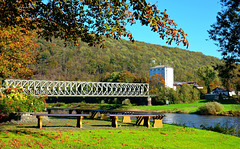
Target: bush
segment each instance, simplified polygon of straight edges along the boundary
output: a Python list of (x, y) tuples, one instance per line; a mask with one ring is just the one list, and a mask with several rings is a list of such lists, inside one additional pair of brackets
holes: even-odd
[(36, 97), (32, 95), (27, 95), (23, 94), (22, 90), (17, 88), (9, 88), (0, 93), (0, 113), (4, 113), (6, 114), (16, 112), (40, 112), (45, 111), (46, 105), (46, 100), (45, 102), (46, 97), (42, 97), (38, 96)]
[(225, 134), (228, 134), (236, 136), (240, 136), (240, 130), (237, 130), (237, 126), (233, 127), (235, 126), (231, 126), (225, 125), (226, 126), (221, 126), (220, 123), (216, 123), (214, 127), (210, 126), (211, 127), (207, 127), (203, 125), (199, 126), (203, 129), (213, 131)]
[(208, 115), (208, 114), (212, 115), (216, 115), (216, 114), (224, 109), (223, 105), (219, 104), (221, 103), (215, 102), (207, 102), (209, 103), (204, 103), (206, 104), (200, 107), (199, 108), (198, 112), (201, 114), (203, 114)]
[(131, 105), (131, 103), (129, 99), (126, 99), (122, 101), (122, 104), (125, 105)]
[(119, 102), (118, 98), (114, 98), (113, 101), (114, 104), (118, 104)]
[(101, 100), (100, 104), (101, 102), (101, 104), (105, 104), (105, 100)]

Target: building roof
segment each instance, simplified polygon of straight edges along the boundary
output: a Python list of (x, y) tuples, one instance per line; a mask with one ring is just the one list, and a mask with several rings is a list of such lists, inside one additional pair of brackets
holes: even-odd
[(158, 65), (156, 66), (150, 68), (150, 69), (161, 68), (165, 68), (163, 67), (169, 68), (173, 68), (167, 65)]
[(198, 85), (196, 82), (174, 82), (174, 84), (172, 85), (176, 86), (180, 86), (184, 84), (192, 85), (198, 88), (199, 89), (203, 89), (203, 87)]
[[(216, 87), (216, 88), (211, 91), (217, 91), (220, 92), (218, 91), (226, 92), (228, 90), (223, 87)], [(230, 88), (229, 91), (236, 91), (232, 88)]]

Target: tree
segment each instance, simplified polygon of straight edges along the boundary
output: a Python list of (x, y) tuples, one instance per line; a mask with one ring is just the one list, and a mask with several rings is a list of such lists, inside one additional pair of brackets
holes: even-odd
[(126, 26), (128, 24), (133, 25), (138, 21), (143, 25), (149, 26), (153, 32), (157, 32), (162, 39), (167, 38), (167, 43), (170, 44), (174, 41), (178, 44), (182, 42), (184, 46), (188, 46), (188, 41), (185, 33), (182, 29), (178, 29), (176, 24), (169, 16), (166, 12), (166, 10), (160, 13), (156, 6), (158, 5), (148, 3), (144, 0), (130, 0), (128, 4), (126, 0), (49, 0), (46, 4), (41, 0), (1, 0), (0, 3), (0, 28), (14, 25), (18, 25), (28, 30), (37, 30), (38, 36), (44, 37), (47, 40), (51, 40), (52, 37), (59, 37), (67, 42), (72, 40), (76, 45), (79, 39), (92, 45), (96, 45), (101, 44), (101, 47), (105, 47), (102, 43), (104, 37), (113, 37), (114, 39), (118, 39), (122, 36), (127, 36), (134, 43), (134, 38), (131, 32), (127, 31)]
[(165, 81), (163, 77), (161, 76), (163, 75), (158, 74), (154, 74), (149, 80), (149, 84), (150, 88), (149, 92), (152, 94), (158, 94), (162, 87), (166, 88), (165, 87)]
[(218, 13), (217, 19), (217, 23), (211, 25), (212, 29), (208, 31), (210, 35), (210, 39), (211, 39), (218, 42), (216, 45), (220, 48), (219, 51), (222, 52), (223, 59), (225, 63), (226, 64), (216, 66), (216, 68), (219, 72), (219, 75), (224, 85), (227, 89), (229, 91), (231, 79), (235, 76), (233, 72), (235, 68), (236, 69), (235, 63), (240, 61), (239, 57), (240, 55), (240, 1), (238, 0), (221, 0), (222, 7), (222, 11)]
[(209, 66), (204, 66), (206, 67), (202, 67), (197, 70), (197, 73), (199, 77), (203, 80), (205, 85), (207, 88), (207, 93), (210, 93), (211, 91), (210, 84), (214, 82), (215, 81), (217, 77), (217, 73), (214, 69), (213, 67)]
[(218, 74), (218, 75), (220, 78), (224, 87), (225, 87), (229, 94), (229, 92), (231, 87), (235, 87), (233, 86), (232, 85), (232, 81), (233, 81), (232, 79), (236, 77), (237, 77), (237, 75), (236, 71), (233, 70), (236, 70), (237, 66), (237, 63), (232, 63), (228, 61), (224, 61), (226, 62), (221, 65), (220, 64), (215, 67), (216, 71), (217, 69), (219, 73)]
[[(239, 62), (240, 50), (240, 1), (238, 0), (221, 0), (222, 7), (222, 11), (218, 13), (217, 17), (217, 21), (215, 24), (211, 25), (212, 29), (211, 28), (208, 32), (210, 35), (210, 39), (211, 39), (217, 42), (216, 46), (217, 45), (220, 48), (219, 51), (222, 52), (223, 59), (228, 61), (232, 61), (231, 63), (235, 62)], [(229, 62), (225, 63), (228, 64)]]
[(197, 88), (192, 86), (193, 85), (184, 84), (179, 88), (177, 90), (179, 98), (179, 102), (182, 103), (187, 103), (191, 102), (196, 101), (198, 100), (200, 96), (199, 92)]
[(105, 82), (117, 82), (132, 83), (146, 83), (147, 81), (146, 77), (142, 77), (131, 73), (131, 72), (124, 70), (120, 72), (114, 72), (110, 74), (111, 73), (106, 72), (102, 77), (100, 80), (100, 81)]
[(33, 40), (34, 35), (27, 30), (23, 28), (16, 26), (10, 26), (1, 30), (0, 31), (0, 77), (2, 78), (15, 77), (28, 78), (34, 74), (34, 72), (32, 68), (31, 70), (31, 66), (36, 63), (36, 58), (37, 54), (35, 50), (36, 45)]
[(121, 71), (119, 74), (117, 81), (118, 82), (132, 83), (136, 80), (136, 76), (130, 72), (125, 70), (126, 71)]

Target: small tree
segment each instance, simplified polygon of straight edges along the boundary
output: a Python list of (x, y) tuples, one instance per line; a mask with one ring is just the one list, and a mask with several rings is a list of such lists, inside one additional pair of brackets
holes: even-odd
[(161, 88), (161, 87), (165, 87), (165, 81), (163, 77), (161, 77), (163, 76), (159, 74), (155, 74), (149, 79), (150, 93), (153, 94), (158, 94), (158, 90), (162, 89)]
[(157, 96), (153, 98), (152, 103), (152, 104), (157, 105), (161, 104), (160, 105), (167, 103), (166, 102), (167, 99), (168, 101), (168, 88), (167, 88), (163, 86), (158, 86), (158, 87), (154, 89), (154, 90), (157, 95)]
[(210, 84), (214, 82), (217, 78), (217, 73), (214, 69), (213, 67), (209, 66), (204, 66), (206, 67), (202, 67), (197, 70), (197, 73), (199, 77), (203, 80), (205, 85), (207, 88), (207, 93), (210, 93), (211, 91)]

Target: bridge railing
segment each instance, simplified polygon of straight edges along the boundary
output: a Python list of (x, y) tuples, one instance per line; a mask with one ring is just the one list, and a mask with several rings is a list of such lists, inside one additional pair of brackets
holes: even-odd
[(149, 93), (149, 84), (145, 83), (124, 83), (102, 82), (91, 82), (69, 81), (59, 81), (37, 80), (25, 80), (11, 79), (7, 79), (3, 81), (6, 88), (19, 86), (17, 87), (22, 87), (25, 94), (42, 95), (47, 95), (50, 97), (73, 96), (86, 97), (142, 97), (148, 97)]

